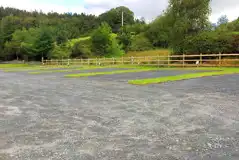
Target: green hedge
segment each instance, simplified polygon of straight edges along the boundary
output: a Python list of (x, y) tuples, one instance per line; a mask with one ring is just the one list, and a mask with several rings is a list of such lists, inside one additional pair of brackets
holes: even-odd
[(209, 32), (203, 32), (197, 35), (193, 36), (186, 37), (181, 43), (178, 47), (178, 50), (175, 51), (179, 53), (194, 54), (205, 53), (210, 54), (222, 52), (223, 53), (238, 53), (239, 51), (239, 35), (231, 32), (219, 32), (211, 31)]

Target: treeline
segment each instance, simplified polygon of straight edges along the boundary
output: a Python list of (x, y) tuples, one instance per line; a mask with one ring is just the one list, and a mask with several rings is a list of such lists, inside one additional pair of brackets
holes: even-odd
[[(62, 14), (56, 13), (29, 12), (12, 8), (6, 8), (0, 7), (0, 60), (9, 60), (20, 59), (39, 60), (43, 57), (46, 59), (67, 57), (74, 58), (78, 58), (99, 57), (104, 56), (108, 57), (121, 56), (129, 51), (138, 51), (149, 50), (157, 48), (170, 48), (176, 54), (184, 54), (213, 53), (223, 52), (230, 53), (239, 52), (239, 18), (233, 22), (229, 22), (225, 15), (219, 19), (218, 24), (211, 24), (208, 19), (210, 12), (210, 0), (194, 0), (190, 1), (186, 0), (181, 1), (175, 0), (169, 0), (169, 4), (165, 12), (156, 18), (153, 22), (146, 24), (144, 18), (139, 19), (135, 19), (134, 13), (126, 7), (120, 7), (114, 8), (98, 16), (84, 14), (66, 13)], [(121, 19), (122, 11), (124, 14), (123, 28)]]

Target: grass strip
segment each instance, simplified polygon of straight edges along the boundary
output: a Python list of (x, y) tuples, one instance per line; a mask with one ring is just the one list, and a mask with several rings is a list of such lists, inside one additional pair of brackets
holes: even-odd
[(116, 74), (129, 73), (138, 72), (142, 72), (156, 70), (158, 69), (133, 69), (131, 70), (119, 70), (107, 72), (93, 72), (87, 73), (71, 74), (65, 75), (64, 77), (69, 78), (73, 78), (88, 77), (92, 76), (105, 75), (111, 75)]
[(156, 78), (143, 79), (137, 80), (129, 80), (128, 83), (130, 84), (139, 85), (143, 85), (154, 84), (167, 82), (174, 81), (184, 80), (198, 78), (212, 76), (217, 76), (221, 75), (234, 74), (239, 73), (239, 70), (223, 70), (223, 71), (205, 72), (195, 73), (185, 74), (173, 76), (164, 77)]
[(74, 68), (70, 69), (70, 68), (66, 70), (62, 69), (56, 70), (49, 70), (39, 71), (27, 72), (30, 74), (37, 74), (52, 73), (57, 73), (70, 72), (77, 71), (88, 70), (97, 69), (110, 68), (108, 67), (93, 66), (85, 66), (78, 68)]

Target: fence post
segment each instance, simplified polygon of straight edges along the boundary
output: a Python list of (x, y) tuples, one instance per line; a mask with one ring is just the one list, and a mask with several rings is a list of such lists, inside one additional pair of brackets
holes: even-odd
[(42, 56), (42, 65), (44, 65), (44, 58)]
[(183, 69), (185, 66), (185, 54), (183, 54)]
[(221, 52), (219, 52), (219, 64), (220, 68), (221, 66), (222, 62), (221, 64), (222, 60)]
[(133, 60), (134, 62), (134, 57), (132, 55), (131, 57), (131, 62), (132, 66), (134, 63)]
[(170, 55), (168, 55), (168, 67), (170, 67)]
[(157, 60), (158, 64), (158, 69), (160, 66), (160, 58), (158, 54)]
[(70, 66), (70, 59), (68, 57), (68, 60), (67, 65)]
[(202, 64), (203, 59), (202, 61), (203, 58), (202, 53), (200, 53), (200, 67)]

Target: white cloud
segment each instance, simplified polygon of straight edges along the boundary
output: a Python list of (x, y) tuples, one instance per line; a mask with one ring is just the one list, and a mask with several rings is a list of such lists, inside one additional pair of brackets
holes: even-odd
[[(121, 6), (126, 6), (130, 8), (130, 9), (134, 11), (136, 17), (144, 17), (149, 21), (160, 15), (167, 6), (168, 0), (82, 0), (84, 1), (82, 5), (75, 5), (66, 6), (54, 3), (47, 1), (42, 2), (38, 0), (1, 0), (0, 5), (23, 9), (30, 11), (35, 10), (41, 10), (44, 12), (50, 12), (52, 11), (62, 13), (66, 12), (87, 13), (98, 15), (114, 7)], [(212, 0), (211, 4), (212, 10), (212, 14), (209, 19), (213, 22), (216, 22), (218, 18), (222, 15), (227, 15), (230, 21), (236, 19), (239, 15), (239, 0)], [(67, 2), (67, 0), (64, 1)], [(60, 0), (63, 1), (65, 0)]]

